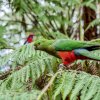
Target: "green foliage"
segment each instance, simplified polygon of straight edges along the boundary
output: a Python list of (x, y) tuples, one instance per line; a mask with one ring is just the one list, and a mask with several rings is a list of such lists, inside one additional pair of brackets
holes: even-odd
[(95, 0), (87, 0), (89, 1), (84, 0), (83, 6), (86, 6), (94, 10), (96, 10), (96, 5), (94, 5)]
[(98, 19), (93, 20), (88, 26), (85, 31), (86, 31), (90, 28), (95, 26), (96, 25), (100, 25), (100, 18), (96, 18)]
[[(53, 81), (54, 84), (47, 83), (50, 85), (48, 88), (44, 87), (44, 89), (46, 88), (47, 90), (45, 92), (48, 90), (49, 91), (51, 91), (52, 95), (52, 99), (54, 100), (58, 100), (57, 97), (57, 96), (61, 95), (62, 99), (65, 100), (67, 99), (65, 98), (69, 98), (71, 100), (76, 100), (80, 98), (82, 100), (89, 100), (93, 98), (93, 100), (97, 99), (95, 100), (97, 100), (98, 97), (99, 99), (100, 91), (99, 93), (100, 89), (99, 87), (100, 85), (100, 78), (96, 76), (91, 76), (91, 75), (84, 72), (79, 71), (81, 72), (70, 70), (68, 71), (59, 71), (59, 73), (58, 73)], [(51, 87), (52, 89), (50, 90), (49, 88)], [(42, 92), (44, 92), (43, 90)], [(42, 99), (42, 96), (41, 97)]]
[[(39, 99), (48, 100), (65, 100), (66, 98), (72, 100), (78, 100), (76, 99), (87, 100), (91, 99), (95, 100), (99, 100), (100, 96), (100, 78), (97, 76), (91, 75), (84, 72), (78, 71), (74, 71), (81, 67), (80, 71), (81, 70), (91, 73), (90, 69), (91, 68), (97, 67), (96, 72), (100, 73), (100, 66), (100, 62), (90, 61), (78, 61), (70, 65), (72, 69), (76, 69), (74, 70), (66, 70), (58, 71), (58, 67), (60, 63), (61, 63), (59, 59), (50, 55), (45, 52), (37, 50), (34, 49), (34, 45), (32, 42), (31, 44), (25, 45), (15, 50), (11, 53), (2, 57), (0, 57), (0, 66), (8, 65), (12, 68), (10, 70), (6, 72), (0, 73), (0, 100), (13, 100), (11, 99), (18, 100), (35, 100)], [(15, 25), (15, 24), (20, 27), (23, 27), (23, 30), (19, 30), (19, 28), (13, 29), (11, 29), (15, 31), (8, 30), (12, 33), (12, 32), (16, 33), (20, 32), (24, 30), (26, 32), (32, 32), (36, 35), (36, 39), (42, 38), (43, 37), (49, 39), (67, 38), (71, 37), (72, 38), (79, 39), (80, 37), (84, 38), (81, 36), (81, 32), (83, 28), (83, 27), (80, 23), (82, 19), (82, 15), (79, 10), (85, 6), (86, 6), (96, 10), (95, 1), (96, 0), (82, 0), (84, 1), (78, 0), (45, 0), (43, 4), (37, 0), (8, 0), (10, 6), (13, 12), (6, 16), (9, 20), (4, 19), (0, 19), (0, 21), (4, 21), (6, 22), (6, 26)], [(6, 48), (6, 42), (4, 39), (0, 38), (0, 49), (2, 49)], [(92, 22), (89, 25), (86, 29), (87, 30), (88, 29), (92, 26), (99, 25), (99, 19), (97, 19)], [(100, 55), (100, 51), (95, 51), (97, 52), (91, 52), (99, 56)], [(3, 28), (4, 27), (0, 27), (0, 32), (4, 34)], [(100, 40), (94, 40), (91, 42), (100, 42)], [(73, 19), (76, 15), (76, 19), (74, 22)], [(78, 30), (80, 26), (81, 30)], [(93, 70), (94, 73), (95, 69), (91, 69)], [(28, 27), (31, 26), (31, 28)]]
[[(32, 84), (34, 85), (36, 79), (37, 79), (45, 73), (43, 72), (48, 72), (49, 74), (49, 72), (53, 73), (53, 70), (57, 68), (56, 67), (59, 62), (59, 60), (58, 60), (52, 56), (48, 56), (48, 54), (44, 52), (40, 51), (35, 51), (33, 48), (33, 44), (28, 44), (30, 45), (26, 45), (21, 48), (20, 48), (11, 54), (8, 55), (2, 58), (0, 58), (0, 66), (2, 66), (6, 64), (10, 60), (12, 61), (11, 66), (13, 72), (14, 70), (18, 68), (21, 70), (16, 70), (15, 72), (10, 75), (9, 76), (5, 81), (1, 83), (1, 87), (0, 85), (1, 90), (5, 90), (7, 87), (7, 89), (12, 88), (10, 89), (16, 88), (16, 82), (21, 84), (19, 84), (18, 88), (17, 86), (18, 90), (20, 87), (21, 86), (25, 84), (29, 79), (30, 77), (32, 80)], [(10, 86), (7, 84), (10, 83)]]
[[(4, 19), (7, 24), (6, 25), (6, 26), (15, 25), (15, 22), (17, 26), (20, 26), (27, 32), (31, 31), (37, 34), (41, 35), (46, 38), (67, 38), (71, 36), (72, 38), (81, 33), (78, 33), (79, 22), (82, 18), (79, 10), (78, 15), (76, 13), (79, 9), (80, 10), (80, 8), (85, 6), (88, 7), (92, 8), (92, 9), (96, 10), (96, 4), (95, 0), (87, 0), (89, 1), (83, 0), (84, 1), (76, 0), (70, 0), (72, 1), (66, 0), (67, 1), (61, 0), (56, 0), (58, 1), (53, 0), (47, 1), (49, 0), (44, 1), (43, 3), (36, 0), (28, 0), (20, 1), (22, 0), (17, 0), (17, 3), (16, 0), (8, 0), (9, 4), (13, 12), (13, 14), (11, 14), (8, 16), (7, 16), (9, 20)], [(11, 33), (15, 33), (23, 31), (21, 30), (16, 29), (12, 29), (14, 30), (9, 29)], [(76, 28), (77, 26), (77, 30)], [(12, 19), (9, 19), (10, 18)]]
[(3, 38), (3, 34), (5, 31), (5, 27), (1, 26), (0, 27), (0, 49), (4, 49), (7, 48), (8, 44), (6, 40)]
[(0, 39), (0, 49), (5, 49), (7, 46), (7, 41), (5, 39), (1, 38)]
[(5, 28), (7, 27), (0, 26), (0, 37), (2, 37), (2, 36), (5, 31)]
[(34, 90), (36, 89), (33, 90), (29, 92), (25, 92), (11, 91), (7, 91), (3, 93), (1, 91), (0, 95), (1, 95), (0, 99), (3, 100), (7, 100), (5, 99), (9, 100), (13, 100), (11, 99), (16, 100), (24, 100), (22, 99), (27, 100), (36, 100), (36, 99), (40, 92), (39, 90)]
[[(20, 17), (20, 19), (17, 19), (16, 22), (20, 22), (23, 27), (25, 31), (32, 31), (37, 34), (37, 33), (41, 35), (46, 38), (61, 38), (66, 36), (67, 37), (71, 36), (74, 32), (74, 37), (77, 33), (78, 35), (76, 28), (75, 30), (75, 26), (78, 26), (79, 21), (83, 18), (81, 17), (80, 19), (80, 13), (79, 13), (76, 15), (76, 11), (80, 9), (80, 7), (86, 6), (92, 8), (92, 9), (96, 9), (94, 1), (96, 0), (83, 1), (77, 0), (70, 0), (72, 1), (66, 0), (67, 1), (61, 0), (56, 0), (58, 1), (53, 0), (47, 1), (47, 0), (42, 3), (36, 0), (35, 1), (30, 0), (24, 1), (17, 0), (17, 2), (14, 0), (9, 0), (9, 4), (10, 3), (14, 13), (15, 13), (15, 16), (19, 15)], [(76, 16), (76, 20), (74, 21), (73, 22), (73, 18)], [(28, 29), (28, 25), (29, 26), (33, 27), (30, 29)], [(30, 22), (32, 23), (29, 23)]]

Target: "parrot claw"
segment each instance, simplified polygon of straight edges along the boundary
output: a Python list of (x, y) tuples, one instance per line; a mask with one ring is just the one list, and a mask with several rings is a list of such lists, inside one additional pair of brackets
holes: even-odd
[(59, 64), (58, 68), (60, 69), (58, 70), (63, 70), (64, 69), (68, 70), (72, 68), (71, 67), (70, 65), (65, 65), (62, 63), (60, 64)]
[(65, 66), (61, 63), (62, 64), (59, 64), (58, 68), (62, 70), (62, 68), (63, 70)]

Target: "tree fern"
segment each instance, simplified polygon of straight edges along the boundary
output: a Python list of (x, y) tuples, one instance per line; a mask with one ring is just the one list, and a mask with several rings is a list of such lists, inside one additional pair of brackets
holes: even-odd
[[(63, 99), (64, 100), (66, 100), (67, 97), (71, 99), (69, 100), (77, 100), (79, 98), (82, 100), (89, 100), (93, 98), (95, 99), (93, 100), (97, 99), (98, 94), (96, 93), (99, 93), (100, 89), (99, 87), (100, 83), (100, 78), (96, 76), (93, 76), (84, 72), (80, 72), (71, 70), (69, 71), (63, 71), (59, 74), (57, 76), (53, 82), (54, 84), (50, 86), (54, 89), (52, 89), (53, 95), (52, 99), (56, 100), (58, 94), (59, 96), (61, 93), (61, 95)], [(49, 87), (48, 90), (49, 92)], [(71, 81), (71, 85), (70, 83)]]
[(96, 0), (90, 0), (88, 1), (84, 0), (83, 4), (81, 5), (86, 6), (94, 10), (96, 10), (96, 5), (94, 1)]
[(10, 91), (0, 92), (0, 96), (1, 94), (0, 99), (1, 100), (36, 100), (36, 99), (40, 92), (39, 90), (34, 90), (36, 89), (32, 90), (31, 92), (22, 92), (14, 91)]
[[(25, 84), (29, 79), (30, 77), (32, 80), (32, 85), (35, 85), (35, 81), (41, 76), (43, 75), (46, 70), (48, 73), (52, 71), (53, 74), (53, 69), (55, 66), (56, 68), (59, 61), (55, 58), (52, 56), (51, 56), (44, 52), (40, 51), (36, 51), (33, 49), (33, 45), (31, 46), (30, 44), (31, 49), (27, 48), (28, 45), (25, 46), (22, 46), (24, 47), (17, 49), (19, 50), (15, 50), (15, 52), (10, 54), (9, 56), (8, 54), (8, 59), (4, 59), (6, 58), (4, 56), (2, 60), (1, 58), (2, 61), (0, 62), (5, 61), (6, 61), (7, 64), (7, 61), (9, 61), (9, 58), (12, 62), (12, 65), (11, 63), (12, 69), (14, 66), (14, 68), (18, 66), (16, 65), (20, 64), (21, 67), (22, 67), (21, 69), (14, 71), (10, 72), (13, 73), (6, 78), (8, 79), (6, 79), (2, 81), (1, 80), (0, 86), (0, 90), (3, 91), (10, 90), (8, 91), (15, 90), (22, 91), (24, 90), (26, 86)], [(13, 66), (13, 62), (16, 62), (15, 66), (14, 64)], [(1, 63), (1, 65), (4, 65), (5, 63)], [(21, 63), (20, 60), (23, 59), (23, 60)], [(26, 64), (23, 66), (21, 66), (22, 64)], [(31, 53), (29, 55), (29, 52), (33, 52)], [(16, 97), (14, 96), (13, 96), (14, 98)], [(23, 50), (26, 49), (28, 50)], [(30, 58), (29, 60), (27, 59)], [(16, 84), (17, 82), (17, 86)], [(9, 98), (11, 98), (10, 96)]]
[(96, 25), (100, 25), (100, 18), (98, 18), (94, 20), (90, 23), (89, 24), (85, 30), (86, 32), (90, 27), (94, 27)]
[[(89, 70), (87, 70), (88, 73), (90, 70), (91, 66), (96, 67), (98, 67), (97, 71), (99, 72), (100, 70), (98, 70), (100, 65), (100, 62), (90, 61), (80, 61), (74, 62), (70, 67), (76, 70), (57, 70), (60, 63), (59, 59), (50, 55), (45, 52), (37, 50), (34, 49), (34, 43), (30, 43), (32, 44), (25, 45), (17, 49), (12, 51), (10, 54), (0, 57), (0, 66), (9, 65), (11, 69), (11, 70), (8, 71), (4, 73), (0, 73), (0, 100), (33, 100), (41, 100), (39, 99), (48, 100), (67, 100), (65, 99), (75, 100), (79, 99), (83, 100), (87, 100), (91, 99), (95, 100), (99, 100), (100, 96), (100, 78), (97, 76), (91, 75), (81, 71), (74, 71), (79, 69), (77, 68), (79, 67), (84, 67)], [(23, 0), (25, 1), (17, 0), (8, 0), (9, 7), (12, 9), (12, 13), (8, 14), (11, 16), (6, 17), (11, 20), (6, 21), (6, 19), (0, 19), (0, 22), (4, 20), (5, 20), (6, 24), (6, 26), (14, 25), (15, 24), (19, 26), (23, 27), (24, 31), (27, 32), (32, 32), (36, 35), (36, 39), (42, 38), (42, 36), (48, 39), (68, 38), (72, 35), (73, 38), (78, 39), (79, 34), (79, 28), (78, 30), (79, 25), (76, 26), (78, 27), (73, 27), (77, 24), (79, 24), (79, 20), (83, 19), (79, 17), (79, 11), (83, 6), (87, 6), (95, 10), (96, 10), (95, 1), (95, 0), (82, 1), (78, 0), (54, 0), (44, 1), (44, 4), (38, 0), (33, 1), (31, 0)], [(7, 43), (4, 39), (2, 40), (2, 37), (0, 40), (1, 46), (0, 44), (0, 49), (5, 49), (6, 47), (6, 43)], [(86, 30), (92, 26), (100, 24), (99, 23), (99, 19), (97, 19), (90, 23)], [(98, 50), (99, 51), (92, 52), (90, 53), (98, 57), (100, 57), (100, 51)], [(20, 33), (19, 32), (19, 28), (16, 27), (16, 32), (14, 30), (14, 33)], [(99, 42), (100, 40), (94, 40), (90, 42)], [(71, 20), (75, 17), (76, 18), (75, 22)], [(75, 14), (76, 10), (78, 14), (75, 15)], [(10, 29), (8, 30), (12, 33)], [(87, 71), (83, 69), (81, 70)], [(31, 28), (28, 27), (31, 26)], [(20, 32), (21, 33), (22, 28)]]

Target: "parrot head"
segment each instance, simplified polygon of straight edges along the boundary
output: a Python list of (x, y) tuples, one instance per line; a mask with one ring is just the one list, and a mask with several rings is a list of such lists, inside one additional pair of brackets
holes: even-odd
[(30, 34), (27, 38), (25, 42), (23, 43), (25, 44), (33, 42), (33, 39), (34, 35), (32, 34)]
[(34, 45), (36, 48), (41, 50), (46, 49), (50, 47), (51, 47), (51, 46), (54, 41), (55, 40), (48, 40), (43, 38), (35, 41), (34, 40)]
[(35, 48), (38, 49), (42, 49), (40, 50), (44, 49), (47, 44), (47, 43), (46, 39), (38, 39), (40, 40), (36, 40), (34, 43)]
[(54, 47), (52, 45), (54, 42), (54, 40), (50, 40), (44, 39), (43, 38), (41, 39), (34, 41), (34, 48), (37, 50), (41, 50), (46, 52), (52, 55), (55, 55), (56, 57), (56, 52)]

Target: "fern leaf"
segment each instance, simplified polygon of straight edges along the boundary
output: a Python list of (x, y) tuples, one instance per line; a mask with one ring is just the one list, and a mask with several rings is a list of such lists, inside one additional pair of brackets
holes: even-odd
[(100, 88), (94, 97), (93, 100), (98, 100), (100, 97)]
[(69, 100), (77, 100), (79, 98), (82, 100), (89, 100), (93, 98), (94, 98), (94, 100), (98, 98), (99, 100), (99, 96), (100, 86), (99, 88), (100, 82), (100, 78), (96, 76), (91, 75), (84, 72), (79, 72), (78, 74), (78, 71), (74, 71), (70, 70), (72, 71), (64, 71), (61, 75), (57, 76), (57, 77), (54, 82), (53, 88), (54, 100), (56, 100), (57, 96), (61, 94), (63, 99), (64, 100), (66, 100), (67, 97), (71, 99)]
[[(34, 50), (35, 54), (27, 64), (19, 70), (14, 72), (10, 75), (8, 77), (1, 85), (0, 87), (3, 91), (3, 89), (7, 89), (7, 87), (6, 87), (9, 82), (10, 82), (10, 84), (9, 88), (12, 88), (12, 90), (15, 86), (17, 81), (17, 83), (23, 83), (20, 85), (22, 85), (26, 82), (27, 82), (29, 78), (32, 78), (32, 84), (34, 84), (36, 79), (37, 79), (42, 75), (44, 74), (44, 70), (45, 71), (49, 72), (48, 66), (52, 68), (53, 67), (52, 65), (53, 61), (52, 60), (53, 56), (49, 56), (48, 54), (44, 52), (38, 51), (35, 52), (36, 51)], [(52, 71), (53, 73), (53, 70)]]
[[(77, 100), (77, 96), (79, 95), (79, 93), (83, 87), (85, 83), (87, 80), (87, 75), (79, 75), (78, 77), (77, 75), (76, 83), (73, 90), (72, 91), (70, 99), (72, 100)], [(76, 99), (75, 99), (75, 98), (76, 98)]]
[(2, 93), (0, 92), (1, 97), (0, 95), (0, 100), (36, 100), (36, 99), (40, 92), (39, 90), (33, 90), (30, 92), (23, 92), (11, 91), (7, 91), (4, 93)]
[(56, 85), (54, 91), (54, 96), (53, 94), (54, 100), (56, 100), (56, 98), (60, 93), (64, 83), (64, 78), (61, 78), (61, 75), (55, 83)]
[(80, 96), (81, 100), (85, 100), (84, 99), (87, 93), (88, 88), (90, 85), (92, 81), (93, 77), (90, 77), (84, 86), (81, 92), (81, 98)]
[(99, 79), (95, 79), (94, 77), (94, 79), (90, 85), (85, 98), (83, 99), (85, 100), (89, 100), (93, 98), (93, 97), (96, 93), (98, 89), (98, 87), (97, 86), (99, 81), (97, 80)]
[[(71, 91), (75, 83), (75, 75), (77, 74), (73, 73), (69, 73), (71, 74), (66, 73), (65, 74), (64, 85), (61, 92), (62, 94), (62, 96), (63, 100), (65, 100), (68, 95)], [(66, 84), (67, 82), (67, 85), (65, 85)]]
[(91, 27), (95, 27), (93, 26), (98, 25), (100, 24), (100, 18), (93, 20), (87, 27), (85, 30), (86, 31)]

